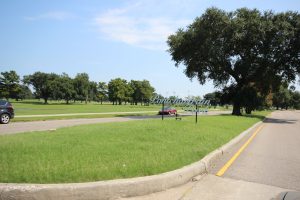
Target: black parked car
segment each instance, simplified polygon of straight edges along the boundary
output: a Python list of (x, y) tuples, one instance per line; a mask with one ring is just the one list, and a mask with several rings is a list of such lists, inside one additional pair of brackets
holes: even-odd
[(5, 100), (0, 100), (0, 123), (5, 124), (9, 123), (10, 119), (14, 118), (14, 110), (12, 104)]

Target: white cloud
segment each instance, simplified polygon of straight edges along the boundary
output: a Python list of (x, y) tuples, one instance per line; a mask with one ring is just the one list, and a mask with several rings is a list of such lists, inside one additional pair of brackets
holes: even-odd
[(73, 13), (62, 11), (54, 11), (45, 13), (35, 16), (25, 17), (26, 20), (34, 21), (37, 20), (56, 20), (61, 21), (70, 19), (75, 18), (75, 15), (71, 14)]
[(158, 13), (153, 14), (151, 6), (139, 2), (127, 7), (109, 10), (95, 18), (95, 22), (101, 34), (105, 37), (113, 40), (122, 42), (131, 45), (145, 48), (149, 49), (160, 50), (166, 50), (167, 48), (166, 43), (168, 36), (176, 31), (179, 27), (184, 27), (192, 21), (190, 20), (182, 19), (178, 19), (173, 16), (166, 16), (165, 13), (158, 14)]

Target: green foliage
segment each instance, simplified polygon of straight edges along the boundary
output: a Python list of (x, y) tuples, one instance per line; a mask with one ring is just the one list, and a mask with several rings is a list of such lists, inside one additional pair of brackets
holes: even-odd
[(98, 94), (98, 99), (100, 99), (102, 105), (102, 102), (108, 99), (108, 85), (104, 82), (99, 82), (97, 87), (98, 91), (97, 96)]
[(290, 104), (292, 107), (298, 110), (300, 110), (300, 93), (299, 91), (296, 91), (292, 92), (292, 94)]
[(74, 81), (74, 86), (77, 96), (78, 99), (85, 100), (85, 103), (87, 103), (88, 99), (89, 91), (90, 81), (89, 83), (89, 78), (88, 74), (84, 73), (78, 73), (75, 78)]
[[(192, 78), (196, 77), (202, 85), (208, 80), (213, 80), (214, 86), (226, 89), (228, 99), (234, 103), (233, 114), (240, 115), (240, 108), (243, 106), (247, 107), (250, 103), (244, 101), (240, 97), (246, 88), (252, 90), (247, 95), (255, 94), (264, 97), (272, 91), (276, 91), (283, 80), (287, 82), (295, 80), (296, 74), (300, 72), (300, 14), (293, 12), (288, 12), (275, 14), (271, 11), (263, 13), (255, 9), (251, 10), (246, 8), (238, 9), (233, 12), (228, 12), (215, 8), (209, 8), (202, 16), (197, 18), (192, 24), (185, 29), (180, 29), (168, 38), (169, 51), (177, 66), (183, 64), (186, 66), (185, 73), (187, 77)], [(252, 95), (251, 99), (258, 99)]]
[(272, 102), (273, 100), (273, 106), (277, 107), (275, 108), (277, 109), (281, 108), (282, 109), (288, 109), (289, 107), (297, 109), (300, 109), (300, 92), (298, 91), (294, 91), (294, 87), (292, 86), (289, 90), (287, 84), (282, 84), (277, 92), (274, 92)]
[(33, 74), (24, 76), (23, 81), (25, 85), (21, 85), (19, 77), (15, 71), (11, 71), (7, 72), (1, 72), (0, 81), (0, 97), (9, 98), (22, 99), (26, 98), (29, 99), (33, 97), (33, 95), (28, 85), (32, 85), (34, 90), (34, 96), (37, 98), (43, 98), (46, 105), (49, 99), (54, 100), (65, 100), (68, 105), (71, 100), (77, 101), (75, 100), (85, 101), (86, 105), (88, 101), (101, 101), (101, 103), (109, 99), (115, 103), (123, 104), (121, 102), (135, 102), (148, 103), (153, 94), (154, 89), (147, 80), (139, 81), (133, 81), (128, 84), (126, 80), (119, 78), (110, 81), (110, 87), (104, 82), (99, 82), (89, 81), (89, 76), (85, 73), (78, 73), (74, 79), (70, 78), (66, 72), (60, 75), (53, 73), (36, 72)]
[(53, 90), (53, 94), (52, 95), (53, 99), (61, 99), (65, 100), (68, 105), (69, 103), (69, 101), (73, 98), (75, 97), (76, 93), (74, 86), (74, 81), (65, 73), (63, 73), (63, 74), (59, 76), (53, 81), (52, 86)]
[(35, 72), (34, 74), (26, 76), (25, 77), (24, 75), (23, 82), (27, 84), (31, 84), (34, 87), (36, 96), (44, 99), (44, 103), (47, 104), (48, 100), (53, 94), (55, 89), (53, 86), (59, 75), (52, 73)]
[(204, 97), (205, 100), (209, 100), (211, 105), (216, 106), (221, 104), (221, 93), (217, 91), (214, 92), (205, 94)]
[(150, 84), (150, 82), (146, 80), (140, 81), (135, 80), (131, 80), (130, 84), (129, 82), (131, 88), (133, 89), (132, 98), (133, 103), (137, 104), (139, 102), (144, 103), (148, 103), (153, 96), (153, 94), (155, 90)]
[(7, 99), (10, 98), (15, 98), (17, 94), (21, 90), (19, 82), (20, 82), (20, 78), (15, 71), (9, 71), (5, 72), (1, 72), (0, 79), (0, 98), (3, 97)]
[(131, 94), (132, 96), (133, 90), (130, 86), (125, 79), (117, 78), (116, 79), (112, 79), (108, 84), (108, 92), (109, 100), (113, 102), (113, 104), (118, 103), (120, 106), (125, 100), (125, 102), (130, 100), (130, 98)]

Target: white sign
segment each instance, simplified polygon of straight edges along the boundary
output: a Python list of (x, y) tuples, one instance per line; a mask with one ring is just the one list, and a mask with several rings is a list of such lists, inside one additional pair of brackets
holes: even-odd
[(150, 103), (155, 104), (174, 104), (178, 105), (191, 106), (195, 105), (200, 106), (208, 106), (210, 105), (210, 101), (208, 100), (198, 100), (194, 99), (184, 100), (178, 98), (176, 99), (164, 98), (160, 98), (158, 95), (150, 100)]

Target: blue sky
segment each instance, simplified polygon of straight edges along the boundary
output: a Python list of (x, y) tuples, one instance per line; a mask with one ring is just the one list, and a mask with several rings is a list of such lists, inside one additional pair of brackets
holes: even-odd
[(139, 80), (148, 79), (155, 88), (157, 92), (165, 96), (176, 95), (183, 97), (190, 95), (203, 95), (214, 90), (210, 82), (201, 86), (196, 80), (190, 81), (183, 73), (184, 67), (176, 68), (168, 52), (166, 43), (167, 37), (181, 27), (185, 27), (204, 12), (206, 8), (213, 6), (229, 11), (242, 7), (255, 8), (262, 10), (272, 10), (277, 12), (290, 10), (295, 11), (300, 11), (300, 0), (287, 0), (283, 1), (275, 0), (252, 0), (244, 1), (230, 0), (226, 1), (222, 0), (215, 1), (201, 0), (113, 0), (109, 1), (89, 0), (0, 0), (0, 71), (15, 70), (21, 76), (31, 74), (37, 71), (61, 73), (65, 72), (73, 77), (78, 73), (85, 72), (89, 74), (91, 80), (108, 82), (110, 79), (119, 77), (129, 80)]

